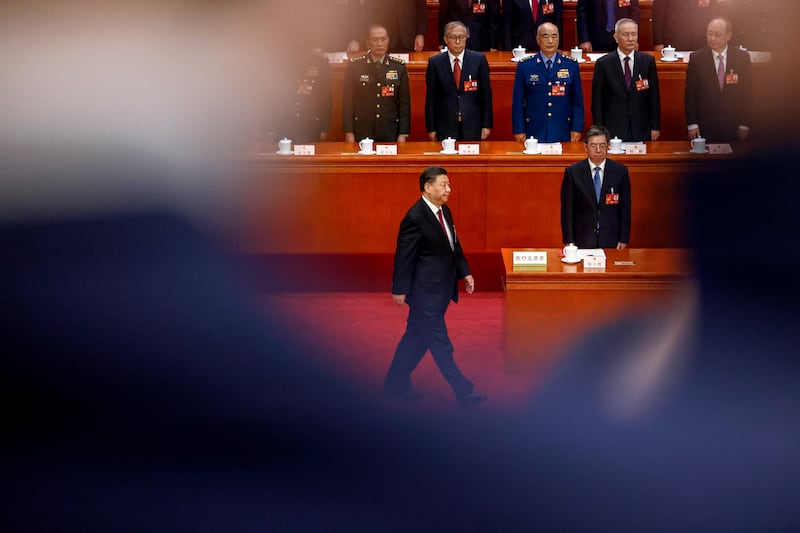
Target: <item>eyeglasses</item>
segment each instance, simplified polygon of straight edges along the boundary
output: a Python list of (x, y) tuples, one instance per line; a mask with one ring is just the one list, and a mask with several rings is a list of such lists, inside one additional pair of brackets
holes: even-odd
[(445, 38), (449, 40), (451, 40), (457, 42), (465, 41), (467, 39), (467, 35), (446, 35)]
[(707, 37), (720, 38), (727, 36), (727, 32), (712, 32), (710, 31), (706, 33)]

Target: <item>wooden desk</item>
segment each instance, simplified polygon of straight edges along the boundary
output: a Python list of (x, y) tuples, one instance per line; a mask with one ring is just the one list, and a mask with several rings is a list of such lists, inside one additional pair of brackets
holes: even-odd
[[(585, 157), (583, 143), (564, 143), (564, 155), (532, 156), (521, 154), (521, 145), (513, 142), (480, 142), (481, 155), (463, 156), (439, 154), (440, 144), (429, 142), (399, 144), (397, 156), (358, 156), (356, 143), (318, 143), (316, 156), (277, 156), (275, 145), (263, 147), (264, 155), (245, 155), (233, 162), (241, 178), (226, 209), (234, 250), (259, 262), (266, 261), (287, 279), (275, 284), (293, 288), (315, 287), (324, 290), (388, 290), (399, 222), (412, 203), (419, 199), (418, 176), (429, 165), (441, 165), (448, 171), (454, 189), (449, 204), (453, 210), (456, 226), (480, 290), (502, 290), (503, 267), (499, 252), (502, 247), (536, 246), (549, 248), (561, 246), (560, 213), (560, 187), (565, 167)], [(687, 142), (664, 142), (648, 143), (648, 155), (611, 156), (629, 167), (632, 185), (632, 218), (631, 245), (638, 248), (687, 248), (684, 188), (690, 172), (714, 168), (714, 163), (744, 153), (749, 145), (735, 146), (733, 156), (689, 155)], [(322, 280), (340, 280), (323, 287)]]
[[(608, 265), (603, 272), (584, 272), (582, 264), (568, 265), (561, 262), (557, 248), (548, 248), (548, 263), (545, 271), (513, 271), (512, 248), (502, 248), (505, 273), (505, 318), (504, 322), (506, 369), (510, 372), (520, 372), (546, 368), (583, 336), (593, 329), (633, 313), (648, 309), (687, 288), (691, 282), (690, 255), (686, 249), (647, 249), (605, 250)], [(615, 265), (614, 261), (634, 261), (632, 266)]]
[[(563, 155), (522, 155), (520, 144), (513, 142), (480, 142), (481, 155), (440, 155), (440, 144), (429, 142), (399, 144), (397, 156), (359, 156), (357, 144), (318, 143), (315, 156), (277, 156), (275, 145), (265, 148), (264, 155), (244, 158), (237, 163), (244, 168), (244, 180), (236, 199), (240, 250), (247, 253), (290, 254), (354, 254), (393, 253), (398, 225), (407, 208), (419, 198), (418, 176), (425, 167), (438, 164), (448, 170), (453, 187), (450, 203), (466, 253), (495, 253), (502, 247), (532, 245), (551, 247), (561, 245), (560, 214), (560, 187), (565, 167), (586, 157), (583, 143), (563, 143)], [(689, 142), (648, 142), (646, 155), (610, 156), (629, 167), (632, 185), (632, 245), (638, 247), (686, 247), (683, 187), (690, 171), (714, 166), (715, 162), (730, 157), (688, 154)], [(746, 148), (734, 145), (736, 154)]]

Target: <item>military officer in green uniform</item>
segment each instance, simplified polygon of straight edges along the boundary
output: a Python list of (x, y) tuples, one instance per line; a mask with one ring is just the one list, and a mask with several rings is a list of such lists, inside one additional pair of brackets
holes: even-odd
[(346, 142), (357, 142), (367, 137), (380, 142), (405, 142), (410, 131), (410, 95), (407, 69), (402, 60), (388, 56), (389, 35), (385, 27), (375, 25), (370, 28), (368, 36), (369, 52), (364, 56), (352, 59), (346, 69), (343, 89), (342, 126)]

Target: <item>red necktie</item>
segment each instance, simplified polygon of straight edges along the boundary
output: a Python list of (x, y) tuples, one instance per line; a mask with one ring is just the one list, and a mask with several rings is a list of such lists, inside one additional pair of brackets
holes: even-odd
[(439, 221), (442, 228), (444, 232), (449, 241), (449, 237), (446, 228), (441, 209), (439, 209), (438, 213), (437, 211)]
[(717, 71), (719, 86), (720, 90), (723, 90), (725, 81), (725, 68), (723, 55), (719, 54), (718, 59), (719, 62)]
[(454, 80), (457, 87), (458, 88), (460, 88), (461, 68), (458, 57), (454, 59), (453, 72)]
[(531, 0), (531, 7), (534, 24), (535, 25), (537, 20), (537, 16), (539, 0)]

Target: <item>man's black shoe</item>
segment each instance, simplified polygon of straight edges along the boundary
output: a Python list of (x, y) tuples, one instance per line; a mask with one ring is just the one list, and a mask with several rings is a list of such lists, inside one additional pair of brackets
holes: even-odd
[(470, 409), (476, 406), (481, 403), (487, 399), (487, 395), (483, 394), (470, 393), (470, 394), (458, 397), (457, 401), (459, 406), (464, 409)]

